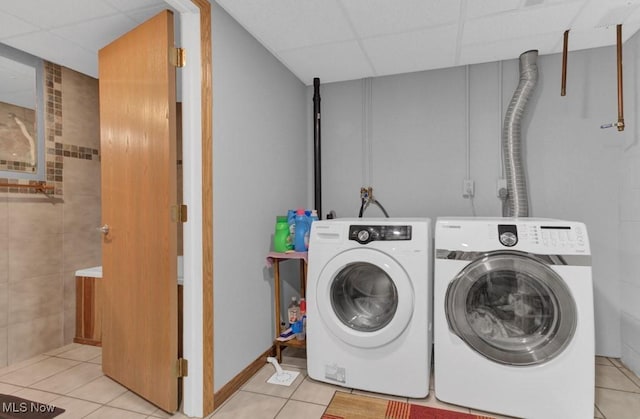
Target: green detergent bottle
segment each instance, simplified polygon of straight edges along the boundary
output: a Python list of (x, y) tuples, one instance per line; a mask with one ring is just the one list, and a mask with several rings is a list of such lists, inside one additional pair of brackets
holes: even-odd
[(273, 248), (275, 252), (285, 253), (288, 249), (287, 244), (289, 237), (289, 224), (286, 216), (277, 216), (276, 219), (275, 231), (273, 241)]

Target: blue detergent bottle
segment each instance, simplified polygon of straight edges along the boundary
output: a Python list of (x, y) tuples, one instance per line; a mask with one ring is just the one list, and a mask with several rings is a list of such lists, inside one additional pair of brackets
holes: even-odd
[(305, 213), (305, 209), (298, 209), (296, 213), (295, 222), (295, 231), (294, 250), (297, 252), (305, 252), (309, 249), (305, 244), (305, 236), (309, 228), (308, 222)]
[(289, 236), (287, 239), (287, 250), (294, 250), (295, 234), (295, 222), (296, 210), (290, 209), (287, 213), (287, 218), (289, 229)]
[(309, 242), (311, 227), (314, 221), (318, 221), (319, 217), (318, 219), (317, 211), (315, 209), (310, 211), (306, 211), (305, 213), (307, 216), (308, 228), (305, 235), (305, 245), (308, 251), (309, 247)]

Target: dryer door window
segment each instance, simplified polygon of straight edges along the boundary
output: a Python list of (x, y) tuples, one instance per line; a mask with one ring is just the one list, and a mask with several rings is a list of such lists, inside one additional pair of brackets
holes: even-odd
[(414, 290), (411, 279), (402, 265), (387, 253), (374, 249), (358, 249), (346, 250), (337, 255), (324, 266), (315, 284), (315, 309), (324, 326), (336, 337), (351, 346), (362, 348), (371, 348), (383, 346), (393, 341), (405, 331), (409, 325), (414, 312), (415, 300)]
[(535, 257), (522, 252), (512, 251), (498, 251), (489, 253), (467, 265), (450, 284), (446, 296), (446, 314), (450, 329), (476, 351), (487, 358), (500, 363), (511, 365), (532, 365), (546, 362), (561, 353), (570, 342), (575, 332), (577, 321), (576, 305), (570, 291), (560, 276), (551, 268)]
[(354, 330), (364, 332), (373, 332), (381, 329), (389, 323), (395, 314), (398, 304), (398, 293), (393, 281), (387, 273), (377, 266), (366, 262), (354, 262), (344, 267), (336, 276), (331, 286), (331, 305), (336, 315), (344, 325)]

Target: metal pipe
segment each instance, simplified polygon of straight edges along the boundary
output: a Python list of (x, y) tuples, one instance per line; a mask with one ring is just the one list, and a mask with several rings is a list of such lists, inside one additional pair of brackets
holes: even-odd
[(566, 96), (566, 89), (567, 67), (568, 43), (569, 34), (569, 30), (564, 31), (563, 51), (562, 60), (562, 71), (561, 92), (561, 96)]
[(521, 128), (521, 120), (527, 104), (537, 83), (538, 71), (536, 62), (538, 54), (538, 50), (531, 50), (520, 55), (520, 81), (506, 112), (502, 136), (507, 185), (507, 201), (506, 216), (513, 217), (528, 217), (528, 196), (522, 151)]
[(315, 193), (314, 200), (314, 206), (317, 211), (318, 218), (322, 220), (321, 195), (321, 119), (320, 104), (321, 100), (320, 93), (320, 78), (314, 78), (313, 83), (314, 87), (313, 104), (314, 142), (314, 189)]
[(622, 57), (622, 25), (618, 23), (617, 28), (617, 65), (618, 87), (618, 118), (617, 127), (618, 131), (623, 131), (625, 127), (624, 118), (623, 91), (623, 80)]

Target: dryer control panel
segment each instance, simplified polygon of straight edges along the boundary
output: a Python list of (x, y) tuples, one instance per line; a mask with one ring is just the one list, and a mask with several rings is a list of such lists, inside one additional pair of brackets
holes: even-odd
[(349, 240), (354, 240), (361, 244), (366, 244), (373, 241), (394, 241), (411, 240), (411, 226), (407, 225), (349, 225)]
[[(586, 238), (582, 226), (578, 225), (547, 224), (542, 223), (538, 224), (498, 224), (497, 228), (498, 240), (503, 246), (512, 247), (521, 242), (528, 246), (542, 246), (546, 249), (550, 250), (554, 249), (559, 251), (574, 250), (580, 252), (586, 248)], [(495, 233), (491, 230), (490, 237), (495, 237)], [(489, 229), (493, 230), (494, 226)]]

